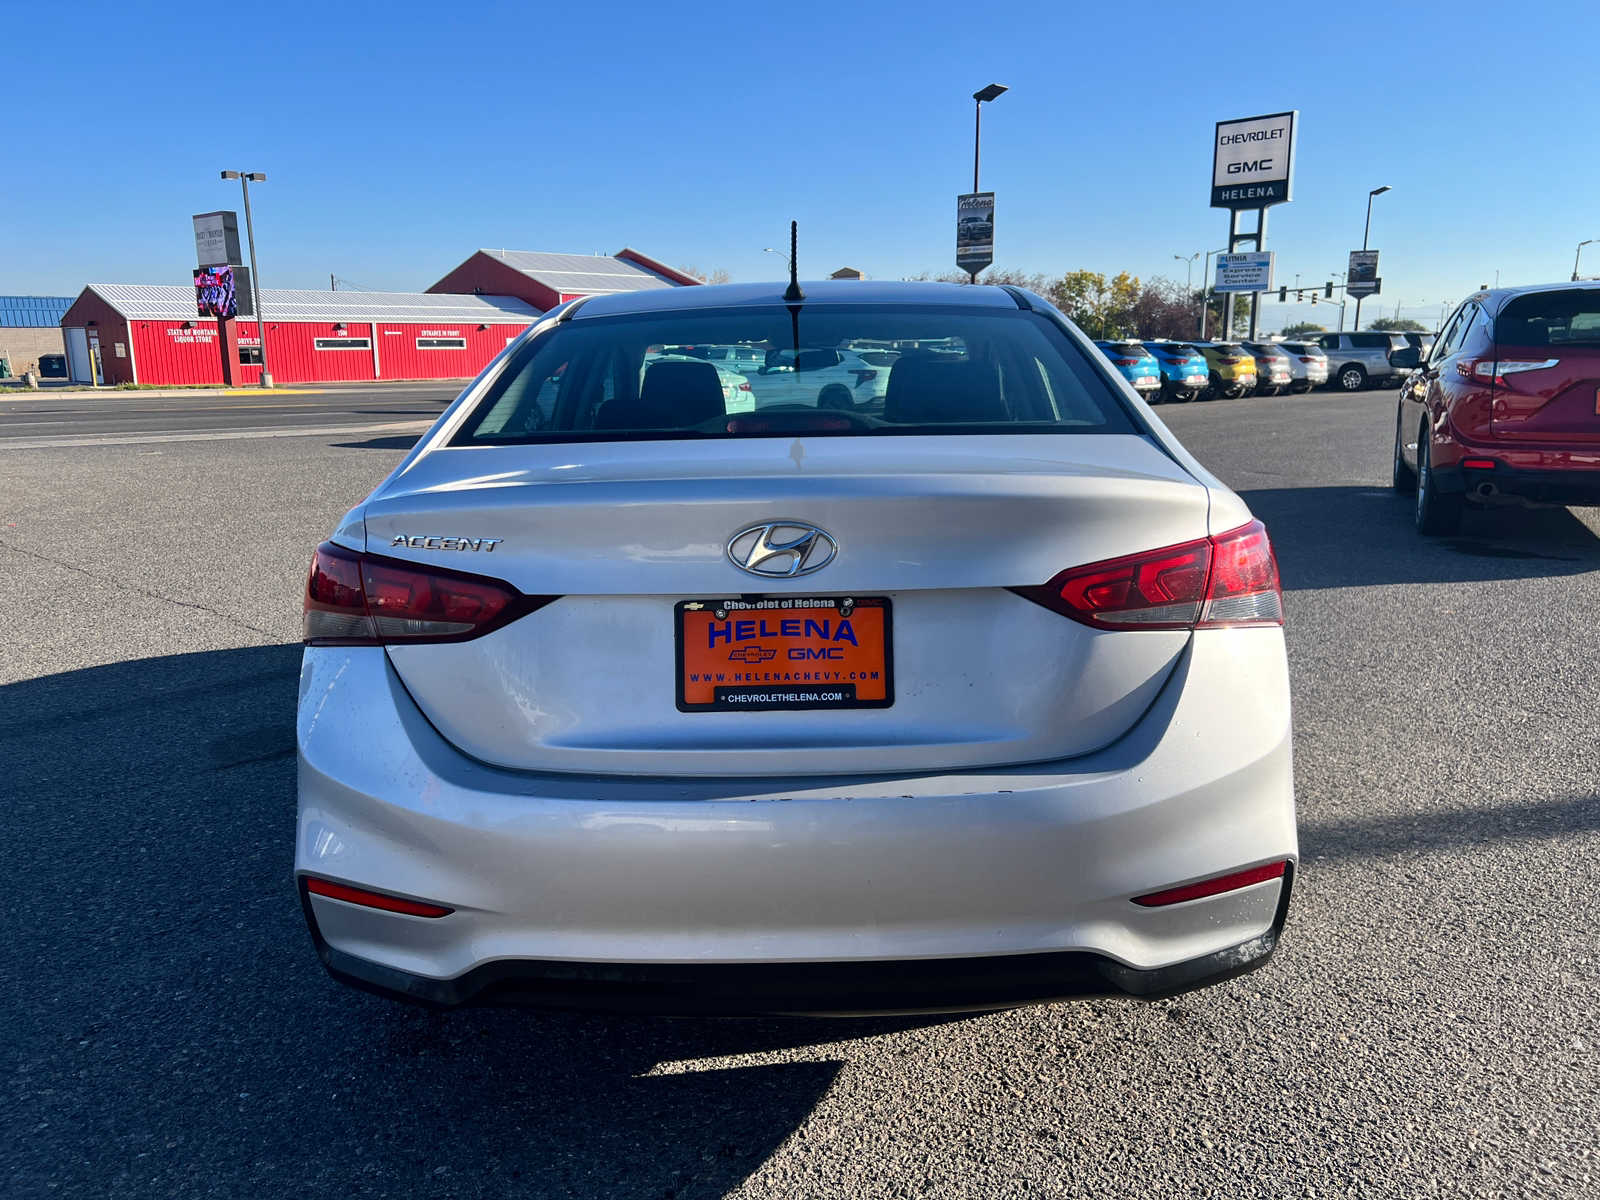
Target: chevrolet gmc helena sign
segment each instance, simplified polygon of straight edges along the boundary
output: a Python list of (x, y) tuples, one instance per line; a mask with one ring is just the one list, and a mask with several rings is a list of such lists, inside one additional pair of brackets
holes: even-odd
[(1258, 209), (1292, 200), (1292, 168), (1297, 126), (1298, 111), (1281, 113), (1216, 123), (1210, 206), (1233, 209)]

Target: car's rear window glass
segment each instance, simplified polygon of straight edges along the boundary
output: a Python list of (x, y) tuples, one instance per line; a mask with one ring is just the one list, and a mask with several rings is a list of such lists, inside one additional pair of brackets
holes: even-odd
[(1061, 328), (1041, 314), (1026, 311), (821, 305), (800, 310), (797, 321), (785, 307), (706, 310), (571, 320), (533, 339), (517, 353), (478, 402), (455, 439), (456, 445), (704, 437), (1012, 432), (1131, 433), (1137, 428), (1110, 384)]
[(1568, 344), (1600, 344), (1600, 289), (1572, 289), (1530, 294), (1514, 298), (1503, 308), (1496, 322), (1495, 341), (1500, 344), (1514, 346), (1538, 346)]

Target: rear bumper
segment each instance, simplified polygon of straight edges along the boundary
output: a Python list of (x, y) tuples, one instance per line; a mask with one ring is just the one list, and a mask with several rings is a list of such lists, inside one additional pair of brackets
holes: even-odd
[[(1502, 461), (1492, 468), (1440, 467), (1434, 470), (1436, 485), (1441, 492), (1465, 493), (1479, 500), (1512, 500), (1535, 504), (1600, 506), (1600, 465), (1524, 468), (1507, 465)], [(1466, 457), (1480, 457), (1476, 452), (1468, 451)], [(1487, 496), (1482, 493), (1485, 487), (1493, 488)], [(1583, 455), (1590, 460), (1597, 455)]]
[(1275, 950), (1287, 917), (1294, 867), (1286, 872), (1270, 928), (1243, 943), (1165, 967), (1136, 969), (1095, 953), (1071, 952), (923, 960), (754, 964), (622, 964), (537, 960), (500, 960), (481, 965), (453, 979), (434, 979), (373, 962), (331, 947), (320, 934), (303, 880), (299, 891), (318, 956), (333, 979), (360, 990), (425, 1007), (508, 1006), (686, 1016), (796, 1015), (823, 1016), (974, 1011), (1081, 998), (1115, 996), (1157, 1000), (1229, 980), (1262, 967)]
[(424, 720), (378, 647), (308, 649), (300, 683), (297, 873), (452, 907), (441, 919), (387, 912), (319, 895), (301, 895), (319, 954), (336, 979), (432, 1005), (511, 1002), (674, 1012), (845, 1012), (988, 1008), (1086, 994), (1166, 995), (1259, 966), (1275, 947), (1287, 905), (1288, 877), (1166, 907), (1140, 907), (1132, 897), (1296, 856), (1287, 675), (1280, 629), (1238, 629), (1197, 633), (1147, 713), (1110, 748), (1074, 760), (921, 775), (728, 779), (558, 775), (497, 770), (461, 755)]

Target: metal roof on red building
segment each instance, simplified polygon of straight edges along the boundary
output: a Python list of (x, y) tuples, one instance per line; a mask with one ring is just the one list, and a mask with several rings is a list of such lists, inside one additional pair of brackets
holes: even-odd
[[(269, 320), (290, 321), (470, 322), (490, 324), (531, 324), (543, 313), (522, 300), (508, 296), (465, 295), (441, 293), (398, 293), (266, 288), (261, 291), (262, 305)], [(195, 289), (190, 285), (90, 284), (86, 286), (128, 320), (207, 320), (196, 316)]]

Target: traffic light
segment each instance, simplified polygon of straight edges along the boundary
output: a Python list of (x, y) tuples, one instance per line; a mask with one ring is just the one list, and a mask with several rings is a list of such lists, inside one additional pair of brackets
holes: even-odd
[(1332, 300), (1333, 286), (1331, 282), (1325, 283), (1324, 294), (1324, 299)]
[(1279, 290), (1279, 302), (1284, 304), (1287, 300), (1287, 286), (1282, 286)]

